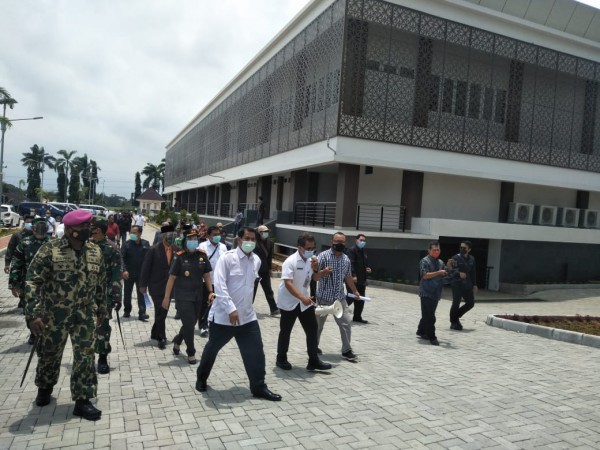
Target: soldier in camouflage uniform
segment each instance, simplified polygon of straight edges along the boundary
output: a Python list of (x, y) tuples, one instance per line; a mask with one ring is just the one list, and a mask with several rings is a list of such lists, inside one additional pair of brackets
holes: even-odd
[(109, 319), (112, 319), (112, 313), (113, 307), (117, 312), (121, 309), (122, 297), (121, 293), (122, 289), (121, 284), (122, 274), (124, 270), (123, 263), (120, 252), (116, 244), (106, 237), (107, 226), (108, 226), (106, 219), (102, 217), (95, 217), (91, 226), (91, 235), (92, 241), (100, 247), (103, 256), (106, 272), (106, 296), (108, 314), (100, 325), (97, 330), (96, 351), (98, 355), (98, 362), (97, 369), (98, 373), (103, 374), (109, 373), (110, 369), (107, 360), (107, 356), (111, 351), (110, 339), (112, 330)]
[[(49, 240), (46, 233), (47, 225), (44, 219), (38, 218), (32, 223), (32, 227), (26, 236), (18, 244), (15, 249), (11, 258), (8, 287), (12, 292), (13, 296), (21, 298), (24, 297), (26, 275), (28, 266), (39, 249), (43, 244)], [(31, 334), (28, 342), (31, 346), (34, 342), (33, 334)]]
[[(10, 271), (11, 262), (13, 258), (14, 252), (21, 240), (26, 237), (31, 235), (31, 231), (32, 223), (34, 216), (32, 215), (25, 215), (24, 218), (23, 230), (13, 233), (8, 244), (5, 255), (5, 264), (4, 271), (7, 275)], [(24, 291), (21, 291), (19, 298), (18, 308), (24, 308)]]
[(72, 398), (75, 402), (74, 415), (90, 420), (98, 420), (102, 413), (88, 400), (96, 396), (97, 378), (94, 366), (96, 328), (107, 316), (105, 282), (106, 273), (101, 250), (96, 244), (89, 242), (91, 213), (81, 210), (68, 212), (63, 218), (65, 233), (64, 237), (44, 244), (33, 259), (27, 273), (25, 293), (27, 323), (33, 334), (39, 337), (38, 350), (38, 360), (35, 383), (38, 388), (36, 403), (40, 407), (50, 403), (52, 390), (58, 380), (62, 356), (67, 339), (70, 335), (73, 350), (73, 363), (70, 386)]

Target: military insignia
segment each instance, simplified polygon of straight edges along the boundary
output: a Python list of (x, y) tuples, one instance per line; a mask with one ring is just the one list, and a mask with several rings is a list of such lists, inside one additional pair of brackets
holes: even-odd
[(189, 271), (185, 271), (184, 274), (186, 277), (189, 277), (190, 273)]
[(204, 259), (202, 258), (199, 259), (200, 262), (204, 262)]

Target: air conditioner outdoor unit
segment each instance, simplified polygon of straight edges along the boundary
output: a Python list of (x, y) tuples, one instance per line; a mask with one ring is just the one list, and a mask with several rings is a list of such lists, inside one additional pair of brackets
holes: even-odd
[(550, 226), (556, 226), (557, 212), (558, 208), (554, 206), (536, 205), (534, 212), (534, 216), (533, 223), (537, 225)]
[(579, 223), (579, 216), (580, 210), (576, 208), (560, 207), (562, 208), (558, 208), (557, 226), (566, 227), (578, 227)]
[(521, 203), (509, 203), (509, 210), (508, 223), (531, 224), (533, 220), (534, 205)]
[(596, 210), (581, 210), (579, 226), (582, 228), (600, 228), (600, 211)]

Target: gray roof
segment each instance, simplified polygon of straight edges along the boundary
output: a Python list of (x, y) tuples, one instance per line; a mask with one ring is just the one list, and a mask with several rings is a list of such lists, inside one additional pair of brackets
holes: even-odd
[(157, 191), (152, 188), (149, 188), (138, 197), (134, 200), (138, 201), (142, 200), (143, 201), (160, 202), (164, 202), (165, 200)]

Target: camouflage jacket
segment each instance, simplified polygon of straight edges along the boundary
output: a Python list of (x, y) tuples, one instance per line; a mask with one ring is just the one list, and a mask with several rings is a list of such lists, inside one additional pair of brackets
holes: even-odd
[(122, 273), (124, 269), (122, 258), (117, 246), (114, 242), (104, 237), (105, 238), (95, 243), (100, 247), (102, 254), (106, 271), (106, 277), (105, 281), (106, 285), (106, 291), (108, 306), (111, 307), (116, 303), (120, 303), (122, 299), (122, 290), (121, 285)]
[(14, 253), (18, 245), (24, 238), (32, 235), (31, 231), (24, 229), (23, 230), (13, 233), (8, 244), (7, 249), (5, 255), (5, 266), (10, 266)]
[(27, 269), (40, 247), (50, 239), (46, 236), (42, 239), (36, 239), (33, 235), (29, 235), (21, 240), (14, 251), (10, 267), (9, 280), (8, 285), (9, 289), (19, 289), (24, 290), (25, 286), (25, 281)]
[(93, 243), (87, 242), (83, 245), (80, 251), (76, 251), (70, 246), (67, 237), (46, 242), (39, 250), (30, 264), (27, 273), (25, 291), (25, 313), (27, 322), (38, 317), (43, 317), (48, 313), (53, 314), (56, 318), (58, 313), (64, 317), (76, 312), (83, 314), (95, 314), (101, 321), (107, 316), (106, 293), (106, 272), (100, 247)]

